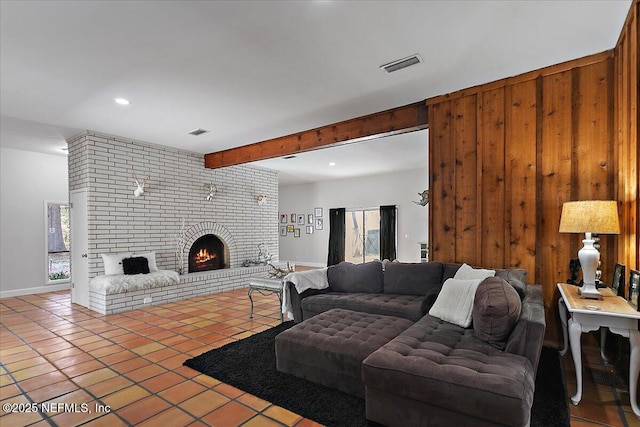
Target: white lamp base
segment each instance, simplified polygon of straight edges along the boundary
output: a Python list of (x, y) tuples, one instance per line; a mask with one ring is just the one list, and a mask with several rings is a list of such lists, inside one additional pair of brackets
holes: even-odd
[(595, 282), (597, 266), (599, 261), (600, 255), (598, 251), (594, 246), (594, 241), (591, 237), (591, 233), (585, 233), (585, 239), (582, 241), (584, 245), (582, 249), (577, 253), (580, 261), (583, 274), (584, 283), (579, 292), (581, 298), (590, 299), (602, 299), (601, 293), (597, 290)]
[(582, 287), (577, 290), (579, 294), (581, 299), (593, 299), (602, 300), (603, 298), (602, 294), (599, 292), (594, 284), (588, 284), (584, 283)]

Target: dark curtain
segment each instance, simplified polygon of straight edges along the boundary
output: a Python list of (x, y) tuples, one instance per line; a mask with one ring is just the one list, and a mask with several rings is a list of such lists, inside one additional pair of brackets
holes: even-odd
[(396, 216), (397, 210), (395, 205), (380, 206), (380, 256), (381, 260), (387, 259), (394, 260), (397, 258), (396, 249)]
[(329, 209), (329, 241), (327, 266), (329, 266), (337, 264), (345, 260), (345, 216), (346, 208)]

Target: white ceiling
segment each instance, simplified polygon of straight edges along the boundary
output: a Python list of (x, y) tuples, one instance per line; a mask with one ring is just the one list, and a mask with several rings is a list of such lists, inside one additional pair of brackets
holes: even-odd
[[(632, 0), (610, 1), (118, 1), (0, 1), (0, 146), (59, 154), (65, 139), (86, 129), (189, 150), (203, 154), (268, 139), (415, 102), (434, 96), (610, 49), (615, 45)], [(321, 152), (300, 155), (297, 162), (274, 161), (260, 165), (282, 170), (282, 177), (311, 171), (315, 179), (324, 176), (336, 178), (337, 168), (332, 168), (327, 176), (320, 173), (331, 154)], [(376, 166), (360, 173), (380, 171), (379, 159), (389, 160), (389, 150), (374, 150), (371, 142), (349, 145), (346, 150), (364, 149), (349, 162), (356, 168), (355, 158)], [(379, 69), (379, 65), (416, 53), (420, 54), (425, 63), (388, 75)], [(416, 157), (397, 155), (403, 144), (394, 144), (394, 154), (407, 164), (397, 168), (412, 168)], [(404, 143), (423, 144), (424, 133), (398, 137)], [(133, 104), (124, 107), (113, 103), (114, 97), (127, 97)], [(212, 131), (197, 137), (185, 133), (199, 127)], [(297, 172), (286, 169), (307, 161)]]

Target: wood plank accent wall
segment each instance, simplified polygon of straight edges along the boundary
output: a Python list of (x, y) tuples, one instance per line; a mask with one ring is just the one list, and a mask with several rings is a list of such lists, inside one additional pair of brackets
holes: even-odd
[[(529, 283), (542, 283), (549, 327), (548, 339), (558, 341), (559, 329), (555, 323), (558, 294), (555, 284), (569, 278), (568, 262), (577, 256), (583, 236), (558, 233), (562, 202), (574, 200), (616, 198), (617, 161), (615, 157), (614, 88), (614, 50), (428, 100), (430, 134), (430, 186), (432, 198), (430, 205), (430, 259), (446, 262), (462, 262), (485, 267), (520, 267), (529, 271)], [(601, 250), (603, 279), (609, 281), (620, 250), (617, 237), (601, 236)]]
[(622, 229), (627, 231), (620, 235), (617, 243), (620, 262), (625, 264), (628, 268), (640, 269), (640, 231), (638, 222), (640, 217), (640, 190), (639, 186), (640, 176), (640, 129), (638, 125), (640, 114), (638, 106), (640, 95), (639, 79), (640, 57), (639, 51), (640, 39), (640, 2), (636, 0), (632, 5), (615, 50), (615, 110), (616, 144), (614, 148), (614, 156), (617, 161), (617, 172), (615, 176), (618, 204)]

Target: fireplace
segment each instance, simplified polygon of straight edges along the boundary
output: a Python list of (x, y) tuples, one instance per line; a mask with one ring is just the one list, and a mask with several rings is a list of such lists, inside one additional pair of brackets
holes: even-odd
[(200, 272), (225, 268), (225, 250), (224, 243), (216, 236), (212, 234), (205, 234), (197, 239), (190, 248), (188, 260), (188, 272)]

